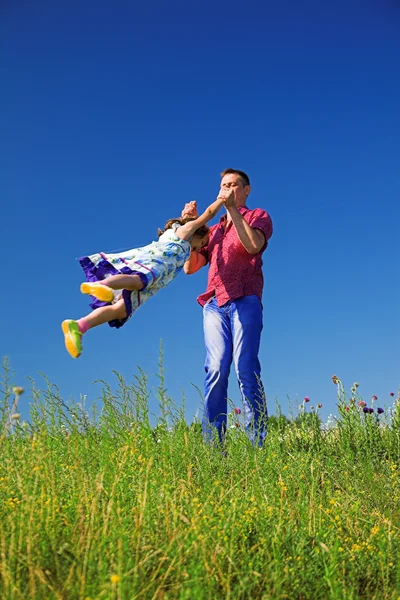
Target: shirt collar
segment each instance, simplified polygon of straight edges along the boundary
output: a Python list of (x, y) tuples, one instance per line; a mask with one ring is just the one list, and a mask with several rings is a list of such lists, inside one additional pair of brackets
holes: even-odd
[[(238, 208), (240, 214), (244, 214), (249, 210), (247, 206), (246, 205), (242, 205), (242, 206)], [(227, 218), (227, 213), (220, 218), (220, 222), (221, 224), (226, 222)]]

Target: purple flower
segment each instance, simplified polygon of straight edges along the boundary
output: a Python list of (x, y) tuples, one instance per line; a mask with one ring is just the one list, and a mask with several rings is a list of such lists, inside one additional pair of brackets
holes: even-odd
[(377, 413), (380, 414), (384, 413), (384, 409), (380, 407), (377, 408)]
[[(358, 404), (361, 408), (365, 408), (366, 406), (366, 402), (364, 401), (359, 401)], [(364, 412), (366, 412), (365, 410)]]
[(369, 408), (369, 414), (370, 414), (374, 413), (374, 409), (373, 408)]
[(375, 395), (372, 396), (372, 401), (375, 401), (379, 398)]
[(390, 395), (392, 397), (394, 397), (395, 393), (394, 395), (394, 392), (390, 392), (389, 396)]
[(241, 410), (240, 407), (236, 407), (234, 410), (235, 414), (239, 415), (241, 414)]
[(306, 403), (310, 402), (310, 398), (307, 396), (305, 397), (304, 398), (304, 402)]
[(317, 406), (318, 408), (322, 408), (322, 403), (318, 403)]
[(366, 406), (363, 407), (363, 412), (367, 414), (369, 413), (369, 408)]

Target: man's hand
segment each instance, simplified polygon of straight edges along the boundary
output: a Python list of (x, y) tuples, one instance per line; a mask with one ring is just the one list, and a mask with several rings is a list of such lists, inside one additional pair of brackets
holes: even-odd
[(195, 200), (185, 204), (183, 211), (182, 209), (181, 217), (184, 218), (192, 218), (194, 219), (198, 217), (197, 204)]
[(235, 202), (234, 191), (233, 189), (225, 189), (221, 188), (217, 199), (222, 199), (224, 202), (225, 207), (228, 209), (235, 206)]

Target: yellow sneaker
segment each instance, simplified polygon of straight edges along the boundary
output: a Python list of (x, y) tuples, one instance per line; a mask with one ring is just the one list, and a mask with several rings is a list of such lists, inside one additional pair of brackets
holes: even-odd
[(88, 294), (93, 296), (97, 299), (104, 302), (111, 302), (114, 298), (114, 291), (107, 286), (98, 282), (85, 282), (81, 284), (80, 289), (83, 294)]
[(73, 320), (64, 320), (62, 323), (62, 330), (64, 334), (65, 344), (66, 348), (70, 355), (74, 358), (78, 358), (82, 351), (82, 334), (79, 329), (77, 322)]

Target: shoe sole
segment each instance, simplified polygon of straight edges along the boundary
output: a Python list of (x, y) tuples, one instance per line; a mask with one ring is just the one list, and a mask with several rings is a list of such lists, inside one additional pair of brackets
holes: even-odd
[(69, 325), (68, 321), (63, 321), (61, 326), (64, 334), (65, 344), (67, 350), (70, 355), (74, 358), (78, 358), (81, 354), (78, 350), (73, 340), (73, 338), (71, 334), (69, 329)]
[(93, 296), (100, 301), (106, 302), (110, 302), (114, 299), (114, 295), (112, 290), (105, 285), (87, 282), (81, 283), (80, 289), (83, 294), (87, 294)]

